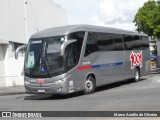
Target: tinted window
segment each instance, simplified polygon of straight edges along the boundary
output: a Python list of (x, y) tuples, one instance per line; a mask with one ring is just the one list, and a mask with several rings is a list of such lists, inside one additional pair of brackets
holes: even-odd
[(140, 36), (133, 36), (132, 47), (131, 46), (132, 50), (139, 50), (141, 46), (141, 42), (140, 44), (141, 41), (139, 37)]
[(123, 46), (122, 35), (115, 34), (114, 37), (114, 51), (123, 51)]
[(145, 50), (148, 46), (149, 48), (147, 37), (132, 36), (129, 36), (125, 35), (124, 38), (124, 42), (125, 50)]
[(139, 36), (132, 36), (128, 35), (130, 36), (126, 35), (124, 37), (124, 45), (125, 43), (124, 47), (125, 45), (125, 50), (133, 50), (137, 48), (138, 46), (138, 44), (137, 44), (139, 41)]
[(98, 33), (97, 36), (97, 43), (100, 51), (113, 51), (114, 50), (113, 43), (113, 34), (105, 33)]
[(127, 50), (143, 50), (147, 48), (148, 48), (148, 42), (147, 37), (141, 37), (134, 35), (125, 35), (122, 37), (123, 36), (119, 34), (103, 33), (97, 33), (93, 32), (91, 33), (92, 32), (88, 33), (88, 36), (86, 44), (85, 56), (86, 56), (94, 52), (101, 51), (123, 51), (124, 49)]
[(114, 50), (113, 43), (113, 34), (105, 33), (99, 33), (91, 32), (93, 33), (88, 33), (88, 36), (86, 44), (85, 56), (86, 56), (94, 52), (99, 51), (112, 51)]
[(68, 35), (68, 40), (76, 39), (77, 41), (73, 43), (66, 48), (66, 59), (67, 57), (66, 63), (67, 61), (66, 65), (68, 68), (69, 69), (73, 68), (76, 64), (78, 64), (81, 52), (83, 41), (85, 33), (84, 31), (79, 31), (81, 32), (75, 32)]
[(75, 52), (75, 45), (74, 47), (73, 43), (69, 45), (68, 45), (66, 49), (66, 65), (67, 69), (69, 69), (75, 66), (76, 64), (75, 54), (76, 50)]
[(149, 42), (148, 37), (140, 37), (141, 41), (141, 49), (143, 49), (144, 50), (149, 48)]
[(92, 53), (100, 50), (99, 49), (99, 48), (97, 44), (97, 40), (95, 39), (97, 39), (96, 35), (98, 34), (94, 33), (88, 33), (87, 42), (86, 43), (85, 56), (87, 56)]

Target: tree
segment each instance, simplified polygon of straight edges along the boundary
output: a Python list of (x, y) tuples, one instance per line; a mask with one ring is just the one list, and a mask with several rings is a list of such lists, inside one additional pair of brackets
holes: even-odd
[(149, 0), (149, 1), (144, 3), (144, 5), (140, 8), (139, 9), (135, 16), (134, 21), (133, 21), (137, 27), (136, 31), (137, 30), (139, 32), (143, 32), (147, 34), (153, 38), (155, 38), (159, 39), (160, 37), (160, 0), (154, 1), (156, 0)]

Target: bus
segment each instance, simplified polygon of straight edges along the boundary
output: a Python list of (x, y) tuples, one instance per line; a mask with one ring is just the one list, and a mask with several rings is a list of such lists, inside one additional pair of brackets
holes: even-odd
[(108, 84), (125, 80), (139, 81), (140, 77), (148, 74), (150, 69), (149, 46), (149, 40), (147, 35), (140, 33), (133, 32), (119, 29), (104, 27), (88, 25), (69, 25), (67, 26), (57, 27), (44, 30), (34, 34), (31, 37), (26, 48), (25, 60), (24, 67), (24, 79), (25, 89), (27, 93), (34, 94), (49, 94), (53, 95), (58, 94), (62, 95), (65, 94), (69, 94), (74, 92), (83, 91), (86, 95), (94, 92), (96, 87), (102, 86)]

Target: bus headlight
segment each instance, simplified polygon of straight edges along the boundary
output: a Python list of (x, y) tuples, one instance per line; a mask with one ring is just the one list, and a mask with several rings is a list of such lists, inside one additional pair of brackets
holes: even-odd
[(65, 81), (66, 81), (68, 77), (68, 76), (61, 79), (54, 82), (56, 84), (61, 84)]
[(62, 84), (63, 82), (63, 80), (59, 80), (55, 81), (55, 84)]

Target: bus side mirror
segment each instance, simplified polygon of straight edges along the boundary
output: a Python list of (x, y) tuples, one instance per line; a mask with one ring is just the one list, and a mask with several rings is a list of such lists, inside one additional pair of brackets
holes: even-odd
[(27, 45), (23, 45), (19, 47), (16, 49), (15, 55), (15, 59), (18, 59), (18, 53), (21, 49), (25, 49), (27, 46)]
[(63, 55), (64, 57), (65, 52), (65, 48), (70, 44), (77, 41), (76, 39), (70, 39), (72, 40), (68, 40), (62, 44), (60, 53), (62, 57)]

